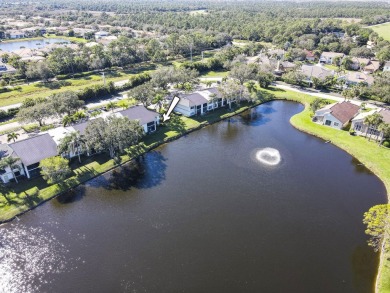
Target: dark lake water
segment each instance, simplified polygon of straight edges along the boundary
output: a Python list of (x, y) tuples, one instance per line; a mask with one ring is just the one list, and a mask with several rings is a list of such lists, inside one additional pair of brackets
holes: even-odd
[[(72, 195), (55, 199), (9, 223), (0, 226), (0, 284), (5, 292), (269, 292), (324, 293), (372, 292), (378, 257), (367, 247), (362, 220), (362, 214), (373, 205), (386, 202), (384, 185), (372, 174), (346, 153), (330, 144), (294, 129), (289, 123), (290, 117), (304, 109), (300, 104), (276, 101), (258, 107), (239, 117), (210, 126), (157, 149), (129, 168), (95, 179)], [(268, 147), (278, 150), (282, 161), (274, 167), (256, 161), (255, 150)]]
[(58, 38), (45, 38), (45, 39), (22, 41), (8, 42), (0, 43), (0, 50), (10, 52), (12, 52), (21, 48), (22, 47), (33, 49), (40, 49), (45, 47), (49, 44), (56, 43), (70, 43), (69, 41), (64, 39)]

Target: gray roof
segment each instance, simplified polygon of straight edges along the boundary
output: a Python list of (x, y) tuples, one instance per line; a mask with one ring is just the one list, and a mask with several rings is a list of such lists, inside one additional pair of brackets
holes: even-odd
[(70, 126), (75, 129), (77, 132), (78, 130), (80, 134), (83, 135), (85, 134), (85, 131), (88, 124), (88, 122), (83, 122), (78, 124), (72, 125)]
[(46, 158), (56, 156), (57, 154), (57, 148), (56, 144), (51, 136), (47, 132), (46, 134), (40, 135), (30, 138), (13, 143), (9, 145), (14, 151), (17, 157), (19, 157), (23, 163), (27, 166), (37, 163)]
[(334, 74), (334, 72), (326, 69), (320, 66), (314, 65), (315, 66), (309, 65), (302, 65), (301, 70), (303, 74), (309, 78), (315, 77), (320, 79), (324, 79), (328, 76), (333, 76)]
[(208, 103), (208, 100), (200, 94), (195, 92), (191, 94), (183, 96), (182, 98), (189, 100), (189, 102), (190, 106), (194, 106), (201, 105), (205, 103)]
[(214, 94), (219, 98), (222, 97), (220, 92), (219, 92), (218, 88), (214, 87), (210, 88), (207, 88), (206, 90)]
[(155, 121), (156, 117), (160, 116), (159, 115), (158, 113), (147, 109), (143, 106), (139, 105), (138, 106), (132, 107), (128, 109), (118, 112), (122, 115), (129, 118), (131, 120), (139, 120), (140, 125), (142, 125)]
[(379, 113), (382, 117), (384, 122), (386, 123), (390, 123), (390, 110), (386, 109), (381, 109), (379, 112)]

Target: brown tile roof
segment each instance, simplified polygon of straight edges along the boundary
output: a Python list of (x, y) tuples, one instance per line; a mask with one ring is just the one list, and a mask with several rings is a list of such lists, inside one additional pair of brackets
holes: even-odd
[(360, 107), (356, 105), (349, 102), (342, 102), (336, 104), (330, 108), (332, 115), (344, 124), (351, 120), (358, 112)]

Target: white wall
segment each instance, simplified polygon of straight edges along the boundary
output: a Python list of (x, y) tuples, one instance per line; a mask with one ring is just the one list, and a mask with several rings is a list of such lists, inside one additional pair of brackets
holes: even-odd
[(329, 126), (333, 128), (341, 130), (343, 126), (343, 124), (336, 118), (331, 114), (330, 113), (326, 113), (324, 116), (323, 122), (322, 120), (323, 125), (326, 125), (326, 121), (328, 120), (331, 121), (331, 124), (326, 126)]

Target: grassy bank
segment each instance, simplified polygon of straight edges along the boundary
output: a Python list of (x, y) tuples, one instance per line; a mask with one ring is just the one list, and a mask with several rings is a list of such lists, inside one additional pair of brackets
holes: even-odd
[[(361, 137), (351, 136), (347, 131), (340, 131), (311, 122), (309, 105), (315, 98), (308, 95), (276, 88), (272, 88), (268, 90), (260, 90), (257, 100), (251, 104), (243, 103), (232, 111), (225, 109), (220, 109), (201, 117), (193, 118), (180, 117), (171, 121), (168, 125), (159, 127), (158, 131), (145, 137), (139, 147), (134, 147), (132, 154), (121, 156), (121, 163), (126, 162), (164, 143), (175, 139), (187, 133), (242, 112), (249, 108), (271, 100), (279, 99), (299, 102), (305, 105), (305, 110), (291, 118), (292, 125), (298, 129), (326, 140), (330, 140), (334, 144), (343, 149), (355, 157), (378, 176), (384, 183), (388, 192), (390, 191), (390, 150), (379, 146), (374, 142)], [(73, 175), (62, 184), (49, 186), (40, 178), (12, 185), (9, 190), (3, 190), (0, 199), (0, 222), (11, 219), (15, 216), (24, 212), (55, 196), (61, 192), (97, 176), (119, 165), (105, 155), (98, 156), (84, 159), (81, 165), (72, 161)], [(381, 273), (378, 284), (379, 292), (390, 292), (390, 274), (389, 261), (386, 260), (390, 255), (383, 255), (380, 269)]]
[(378, 33), (379, 36), (382, 37), (386, 40), (390, 41), (390, 23), (383, 23), (385, 24), (376, 25), (368, 27), (371, 28), (374, 32)]

